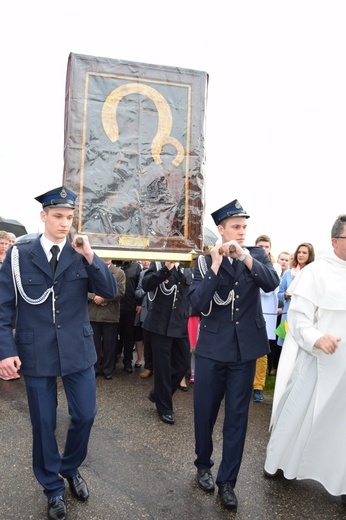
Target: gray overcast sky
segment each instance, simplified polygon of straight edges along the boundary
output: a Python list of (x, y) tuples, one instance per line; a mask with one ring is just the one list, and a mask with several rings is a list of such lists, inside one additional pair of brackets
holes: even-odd
[(274, 255), (285, 249), (293, 251), (301, 241), (311, 241), (316, 249), (330, 250), (330, 228), (337, 215), (346, 212), (345, 192), (346, 50), (346, 5), (345, 1), (255, 0), (201, 2), (196, 0), (177, 0), (168, 4), (159, 0), (93, 1), (61, 0), (57, 2), (12, 0), (1, 4), (0, 11), (1, 72), (0, 164), (3, 189), (0, 216), (21, 220), (31, 233), (42, 229), (39, 218), (40, 205), (33, 199), (36, 195), (61, 184), (63, 168), (64, 106), (67, 59), (70, 52), (159, 65), (175, 66), (209, 72), (206, 131), (205, 225), (216, 231), (209, 214), (236, 197), (250, 215), (247, 244), (251, 245), (259, 234), (266, 233), (272, 238)]

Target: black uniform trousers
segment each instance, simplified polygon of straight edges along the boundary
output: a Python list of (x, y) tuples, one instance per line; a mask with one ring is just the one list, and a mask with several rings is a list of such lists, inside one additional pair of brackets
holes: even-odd
[(132, 368), (133, 358), (134, 340), (134, 323), (136, 315), (136, 311), (134, 308), (133, 310), (126, 312), (120, 314), (120, 319), (118, 329), (118, 333), (120, 338), (117, 342), (116, 357), (115, 363), (123, 351), (123, 362), (124, 368)]
[(223, 482), (230, 482), (233, 488), (235, 486), (242, 458), (247, 428), (249, 403), (251, 399), (256, 364), (256, 360), (245, 362), (235, 362), (231, 363), (216, 361), (196, 355), (194, 394), (195, 448), (197, 457), (195, 461), (196, 468), (211, 468), (215, 462), (211, 459), (213, 448), (212, 434), (222, 400), (225, 399), (225, 410), (223, 428), (223, 441), (222, 458), (216, 480), (217, 485)]
[(87, 454), (87, 448), (91, 429), (97, 409), (96, 404), (96, 388), (94, 366), (83, 371), (63, 376), (62, 380), (68, 405), (68, 410), (71, 417), (71, 421), (68, 430), (63, 453), (60, 455), (55, 433), (57, 418), (57, 377), (37, 377), (25, 375), (25, 382), (33, 433), (33, 468), (35, 476), (44, 489), (47, 499), (64, 494), (65, 488), (64, 480), (59, 474), (65, 477), (74, 477)]
[(153, 366), (153, 359), (151, 341), (150, 334), (151, 333), (146, 330), (142, 328), (143, 333), (144, 347), (144, 351), (145, 369), (149, 369), (152, 373), (154, 369)]
[(150, 332), (150, 338), (153, 356), (154, 378), (154, 395), (157, 411), (160, 415), (165, 414), (172, 414), (173, 408), (172, 397), (189, 367), (190, 361), (190, 351), (188, 338), (178, 338), (170, 337)]
[(95, 374), (102, 373), (106, 376), (111, 376), (115, 365), (116, 355), (116, 346), (118, 330), (118, 323), (100, 322), (91, 321), (91, 325), (93, 329), (95, 346), (98, 359), (95, 365)]

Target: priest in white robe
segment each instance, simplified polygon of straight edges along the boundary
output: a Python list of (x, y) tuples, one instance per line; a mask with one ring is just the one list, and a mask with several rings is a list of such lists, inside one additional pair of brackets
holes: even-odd
[(285, 366), (285, 358), (280, 358), (278, 377), (281, 370), (285, 374), (280, 385), (275, 389), (271, 423), (271, 434), (267, 449), (264, 471), (267, 477), (282, 475), (288, 479), (310, 479), (320, 482), (331, 495), (342, 495), (342, 501), (346, 504), (346, 215), (340, 215), (331, 229), (333, 253), (321, 253), (315, 261), (303, 269), (290, 287), (292, 296), (288, 317), (289, 335), (282, 354), (287, 350), (287, 362)]

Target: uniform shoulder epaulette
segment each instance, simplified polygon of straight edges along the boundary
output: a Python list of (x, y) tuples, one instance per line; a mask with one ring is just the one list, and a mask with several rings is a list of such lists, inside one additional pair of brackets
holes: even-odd
[(247, 248), (249, 251), (254, 250), (255, 250), (264, 249), (259, 246), (247, 246)]
[(25, 244), (29, 244), (36, 240), (40, 235), (40, 233), (33, 233), (31, 234), (23, 235), (16, 240), (15, 244), (16, 246), (20, 246)]
[(18, 247), (29, 244), (33, 242), (33, 239), (24, 239), (26, 240), (22, 240), (15, 243), (14, 245)]

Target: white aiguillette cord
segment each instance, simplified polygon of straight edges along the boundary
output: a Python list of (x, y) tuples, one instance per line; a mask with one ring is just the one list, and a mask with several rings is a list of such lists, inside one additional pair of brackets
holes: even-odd
[(18, 248), (14, 245), (12, 249), (11, 256), (12, 272), (13, 282), (15, 290), (16, 300), (16, 307), (18, 302), (17, 287), (20, 294), (24, 301), (32, 305), (38, 305), (44, 303), (48, 298), (51, 292), (52, 294), (52, 305), (53, 321), (55, 324), (55, 303), (54, 290), (53, 286), (45, 291), (42, 296), (36, 299), (29, 298), (25, 292), (22, 285), (20, 272), (19, 261), (19, 253)]
[[(177, 286), (175, 283), (170, 289), (166, 289), (164, 281), (159, 286), (159, 287), (161, 291), (164, 295), (170, 295), (174, 293), (172, 308), (174, 308), (177, 296)], [(157, 287), (153, 293), (153, 296), (150, 295), (150, 291), (147, 293), (149, 301), (152, 302), (156, 297), (157, 292), (158, 288)], [(161, 263), (159, 262), (155, 262), (157, 271), (161, 270)]]
[[(209, 311), (206, 313), (200, 313), (205, 316), (209, 316), (212, 308), (212, 301), (214, 300), (215, 303), (220, 306), (225, 306), (231, 303), (231, 318), (233, 322), (234, 313), (235, 293), (233, 289), (229, 293), (226, 300), (222, 300), (222, 299), (217, 292), (214, 293), (213, 298), (210, 302)], [(208, 268), (204, 255), (200, 255), (197, 260), (199, 269), (201, 274), (202, 278), (204, 278)]]

